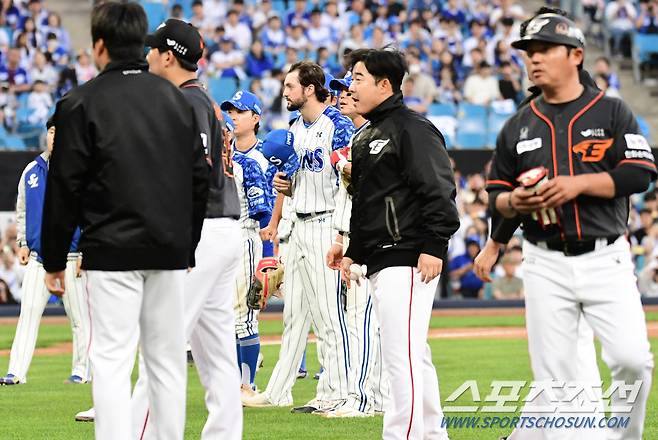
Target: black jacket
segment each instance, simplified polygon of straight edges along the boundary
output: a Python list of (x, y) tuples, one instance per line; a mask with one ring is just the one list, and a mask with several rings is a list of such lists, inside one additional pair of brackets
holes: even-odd
[(454, 199), (456, 194), (453, 172), (442, 135), (431, 122), (419, 114), (407, 108), (403, 103), (401, 93), (388, 99), (365, 117), (371, 124), (356, 136), (352, 144), (353, 167), (352, 178), (353, 203), (350, 230), (350, 243), (345, 255), (360, 264), (368, 264), (368, 276), (386, 267), (399, 266), (416, 266), (421, 252), (445, 259), (449, 239), (459, 227), (459, 218)]
[(194, 110), (197, 122), (204, 144), (207, 161), (212, 165), (206, 213), (206, 218), (229, 218), (240, 219), (240, 207), (236, 185), (233, 175), (230, 160), (230, 154), (225, 147), (226, 142), (222, 133), (221, 123), (219, 117), (221, 110), (198, 80), (194, 79), (180, 85), (181, 90)]
[(69, 244), (77, 224), (82, 230), (79, 248), (83, 253), (84, 269), (111, 271), (184, 269), (194, 264), (194, 251), (198, 242), (206, 207), (209, 173), (194, 112), (179, 89), (166, 80), (147, 72), (147, 65), (140, 61), (110, 63), (98, 77), (71, 91), (57, 105), (55, 116), (56, 136), (48, 177), (42, 227), (43, 262), (47, 272), (64, 271)]

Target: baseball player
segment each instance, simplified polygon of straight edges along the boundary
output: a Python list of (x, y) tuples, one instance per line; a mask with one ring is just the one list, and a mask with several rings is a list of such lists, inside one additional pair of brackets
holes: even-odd
[(274, 187), (292, 199), (293, 223), (286, 259), (284, 317), (284, 330), (280, 355), (265, 392), (242, 402), (247, 406), (286, 406), (292, 404), (292, 389), (300, 363), (311, 321), (318, 337), (318, 357), (325, 370), (318, 382), (316, 397), (302, 407), (294, 408), (293, 412), (312, 412), (330, 409), (346, 398), (348, 393), (349, 345), (344, 313), (340, 303), (340, 286), (338, 273), (325, 266), (324, 259), (333, 241), (332, 220), (337, 188), (335, 171), (330, 164), (331, 151), (347, 146), (353, 131), (353, 124), (335, 108), (324, 104), (328, 94), (324, 86), (324, 74), (318, 64), (301, 62), (292, 66), (284, 82), (284, 94), (290, 111), (300, 110), (301, 116), (289, 127), (294, 136), (294, 144), (301, 166), (291, 181), (282, 178), (280, 172), (275, 176)]
[[(372, 416), (375, 412), (383, 412), (386, 382), (381, 376), (382, 370), (379, 331), (379, 326), (373, 311), (369, 282), (365, 279), (359, 283), (353, 283), (346, 293), (345, 304), (347, 323), (350, 341), (350, 358), (349, 394), (345, 404), (323, 415), (329, 418)], [(338, 232), (327, 256), (327, 264), (331, 269), (339, 270), (344, 248), (349, 247), (349, 226), (352, 204), (347, 188), (351, 174), (351, 142), (345, 149), (334, 151), (331, 156), (332, 165), (338, 170), (341, 176), (333, 220), (333, 226)], [(339, 93), (338, 100), (341, 113), (351, 119), (355, 127), (354, 138), (369, 125), (368, 121), (356, 112), (354, 101), (348, 89), (351, 84), (351, 71), (342, 79), (331, 80), (330, 87)]]
[[(197, 78), (197, 64), (203, 53), (204, 43), (198, 31), (186, 22), (170, 18), (152, 34), (147, 36), (145, 44), (151, 48), (147, 56), (149, 70), (178, 86), (194, 110), (206, 151), (208, 162), (212, 164), (208, 200), (200, 241), (195, 253), (196, 265), (186, 276), (184, 304), (186, 336), (189, 341), (200, 380), (205, 390), (205, 400), (208, 416), (201, 437), (205, 439), (240, 439), (242, 435), (242, 411), (240, 405), (240, 378), (238, 373), (234, 334), (235, 325), (234, 304), (235, 279), (239, 269), (242, 245), (242, 234), (237, 220), (240, 216), (240, 204), (233, 176), (234, 169), (230, 153), (222, 142), (221, 113)], [(145, 384), (148, 378), (141, 372), (133, 393), (133, 438), (157, 438), (157, 426), (149, 421), (148, 400)]]
[[(584, 56), (585, 41), (582, 33), (570, 19), (555, 13), (540, 13), (527, 23), (524, 34), (513, 46), (525, 52), (530, 78), (542, 93), (507, 121), (499, 135), (487, 186), (493, 209), (506, 218), (519, 217), (524, 229), (524, 259), (522, 276), (526, 295), (526, 321), (532, 370), (536, 381), (578, 381), (579, 371), (573, 360), (578, 357), (578, 326), (582, 316), (602, 343), (604, 360), (612, 371), (613, 380), (630, 385), (642, 381), (630, 414), (630, 424), (624, 428), (613, 428), (612, 432), (598, 431), (599, 438), (641, 439), (654, 359), (649, 350), (645, 318), (636, 284), (629, 246), (624, 236), (628, 215), (628, 196), (644, 191), (656, 176), (654, 159), (647, 141), (640, 133), (632, 112), (622, 101), (604, 96), (603, 92), (581, 83), (579, 78)], [(582, 438), (582, 430), (544, 429), (544, 438)], [(554, 393), (563, 412), (568, 413), (565, 403), (567, 390), (554, 388)], [(610, 398), (613, 407), (625, 404), (624, 395), (617, 393)], [(539, 395), (539, 405), (547, 397)]]
[(222, 110), (228, 113), (233, 125), (232, 157), (234, 178), (237, 186), (241, 210), (239, 222), (242, 230), (243, 240), (241, 265), (236, 282), (236, 295), (234, 308), (236, 317), (235, 330), (239, 366), (242, 373), (242, 395), (253, 395), (255, 387), (254, 383), (260, 348), (260, 342), (258, 332), (258, 310), (250, 309), (247, 305), (247, 294), (255, 274), (256, 267), (260, 258), (273, 257), (273, 246), (271, 241), (262, 242), (258, 230), (267, 226), (270, 220), (273, 202), (271, 181), (267, 177), (274, 174), (273, 167), (264, 157), (260, 150), (261, 141), (256, 138), (261, 118), (261, 103), (255, 95), (247, 91), (238, 91), (231, 100), (225, 101), (220, 106)]
[(352, 211), (350, 222), (350, 243), (340, 263), (342, 276), (350, 287), (353, 278), (359, 278), (364, 264), (372, 289), (372, 302), (379, 322), (383, 367), (390, 381), (390, 403), (384, 412), (383, 439), (448, 439), (447, 431), (443, 427), (438, 380), (427, 341), (432, 306), (449, 240), (459, 226), (452, 169), (442, 136), (432, 123), (404, 105), (400, 87), (407, 68), (402, 53), (388, 49), (362, 49), (350, 53), (353, 77), (349, 90), (355, 102), (356, 111), (370, 121), (370, 125), (361, 131), (352, 141), (353, 166), (351, 171)]
[[(41, 257), (41, 226), (49, 159), (54, 145), (55, 127), (52, 117), (47, 124), (47, 150), (30, 163), (23, 172), (18, 186), (17, 211), (17, 225), (20, 263), (28, 266), (22, 287), (21, 310), (14, 339), (11, 350), (8, 374), (0, 380), (0, 384), (12, 385), (26, 382), (28, 370), (33, 356), (41, 317), (50, 295), (44, 283), (45, 275)], [(66, 383), (80, 384), (88, 381), (90, 373), (87, 348), (89, 343), (89, 315), (86, 293), (79, 262), (82, 255), (76, 251), (80, 234), (78, 229), (72, 241), (66, 267), (66, 293), (62, 298), (66, 313), (70, 321), (73, 337), (73, 355), (72, 372)]]

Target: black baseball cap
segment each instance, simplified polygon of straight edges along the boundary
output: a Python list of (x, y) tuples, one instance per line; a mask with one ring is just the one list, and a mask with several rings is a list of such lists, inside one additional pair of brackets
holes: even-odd
[(550, 13), (535, 16), (528, 24), (522, 37), (518, 40), (512, 43), (512, 47), (521, 50), (527, 50), (531, 41), (539, 41), (578, 48), (585, 48), (585, 38), (582, 30), (578, 28), (574, 22), (568, 18), (558, 14)]
[(202, 56), (205, 45), (203, 39), (196, 28), (190, 24), (181, 20), (170, 18), (160, 25), (153, 34), (146, 35), (145, 45), (152, 48), (171, 50), (183, 67), (194, 70), (198, 68), (197, 63)]

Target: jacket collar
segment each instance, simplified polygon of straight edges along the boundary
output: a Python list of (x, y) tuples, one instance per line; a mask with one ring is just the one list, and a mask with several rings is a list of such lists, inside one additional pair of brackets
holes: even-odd
[(120, 70), (135, 70), (148, 71), (148, 63), (141, 59), (135, 59), (133, 60), (125, 60), (111, 61), (99, 75), (99, 76), (111, 71)]
[(566, 103), (556, 105), (547, 103), (544, 99), (543, 95), (541, 95), (535, 99), (537, 107), (543, 112), (550, 111), (551, 108), (559, 107), (572, 109), (573, 108), (582, 109), (602, 92), (597, 88), (584, 84), (584, 89), (581, 95), (573, 101)]
[(370, 112), (364, 115), (365, 118), (373, 123), (377, 122), (383, 119), (388, 115), (390, 111), (400, 108), (404, 106), (403, 101), (403, 97), (401, 93), (397, 93), (388, 98)]

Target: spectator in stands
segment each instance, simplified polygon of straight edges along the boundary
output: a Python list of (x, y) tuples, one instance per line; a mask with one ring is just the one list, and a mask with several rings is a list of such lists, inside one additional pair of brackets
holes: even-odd
[(244, 54), (239, 50), (234, 47), (234, 43), (232, 39), (225, 36), (220, 41), (220, 50), (214, 53), (211, 57), (211, 65), (209, 66), (209, 70), (214, 73), (214, 76), (229, 78), (244, 78), (246, 76), (242, 67), (244, 64)]
[(476, 70), (466, 80), (464, 87), (464, 99), (470, 103), (480, 105), (486, 106), (490, 105), (492, 101), (497, 100), (501, 98), (500, 91), (497, 78), (493, 76), (491, 66), (486, 61), (482, 61)]
[(350, 10), (345, 13), (350, 29), (354, 25), (360, 22), (360, 18), (362, 13), (366, 6), (365, 1), (361, 0), (353, 0), (350, 6)]
[(288, 72), (291, 66), (298, 61), (299, 57), (298, 58), (298, 53), (296, 49), (288, 47), (285, 51), (285, 62), (282, 67), (282, 71), (284, 72)]
[(16, 257), (11, 248), (8, 244), (4, 244), (0, 249), (0, 279), (4, 281), (7, 285), (10, 293), (13, 298), (18, 301), (20, 300), (20, 287), (22, 283), (23, 271), (20, 266)]
[(194, 0), (192, 4), (192, 15), (189, 20), (190, 23), (201, 31), (204, 35), (208, 35), (214, 27), (215, 22), (211, 17), (206, 14), (204, 8), (204, 4), (202, 0)]
[(335, 42), (339, 42), (347, 34), (349, 27), (348, 20), (345, 14), (339, 14), (338, 5), (335, 0), (331, 0), (326, 3), (324, 8), (323, 23), (330, 28)]
[(635, 21), (637, 17), (637, 12), (634, 5), (627, 0), (614, 0), (606, 5), (605, 14), (607, 22), (607, 27), (610, 32), (612, 39), (612, 53), (617, 56), (626, 55), (630, 55), (629, 50), (622, 50), (622, 45), (630, 47), (630, 39), (635, 28)]
[(172, 18), (177, 19), (183, 21), (187, 21), (184, 15), (184, 12), (183, 8), (180, 4), (176, 3), (171, 7), (170, 16), (167, 18)]
[(526, 15), (521, 5), (515, 3), (514, 0), (500, 0), (500, 5), (493, 10), (489, 17), (489, 23), (491, 28), (496, 29), (501, 23), (503, 19), (507, 18), (513, 21), (521, 21), (525, 19)]
[(653, 222), (647, 233), (640, 243), (644, 250), (644, 254), (645, 256), (653, 258), (658, 256), (658, 218), (653, 217)]
[(402, 85), (403, 100), (405, 105), (412, 110), (424, 115), (427, 113), (427, 104), (423, 98), (414, 94), (414, 78), (410, 76), (407, 76)]
[(654, 219), (658, 218), (658, 200), (655, 191), (650, 191), (645, 193), (643, 199), (643, 208), (651, 211)]
[(658, 261), (654, 257), (640, 272), (638, 276), (638, 289), (643, 296), (650, 297), (658, 297)]
[(504, 277), (499, 277), (494, 279), (492, 285), (492, 295), (494, 299), (523, 299), (523, 283), (521, 279), (515, 275), (517, 265), (511, 256), (505, 254), (501, 260), (501, 264), (504, 271)]
[(260, 32), (267, 23), (269, 18), (269, 17), (277, 15), (272, 11), (272, 0), (260, 0), (258, 6), (258, 7), (254, 9), (251, 15), (252, 27), (255, 32)]
[(658, 0), (640, 1), (640, 13), (636, 22), (636, 28), (639, 33), (646, 34), (654, 34), (658, 33)]
[(353, 25), (350, 29), (350, 36), (344, 40), (342, 42), (339, 47), (339, 54), (344, 54), (345, 50), (348, 49), (352, 51), (354, 50), (368, 47), (368, 43), (364, 39), (362, 26), (358, 23)]
[(261, 39), (266, 51), (267, 51), (275, 56), (285, 51), (286, 35), (282, 27), (281, 19), (277, 15), (273, 15), (268, 19), (267, 24), (261, 31)]
[(310, 45), (308, 40), (304, 34), (304, 29), (301, 24), (297, 24), (292, 27), (292, 30), (286, 39), (286, 47), (294, 49), (298, 51), (306, 52), (310, 50)]
[(640, 222), (640, 227), (636, 230), (632, 232), (631, 237), (631, 241), (634, 245), (638, 245), (642, 243), (643, 239), (648, 235), (653, 223), (654, 218), (653, 218), (651, 210), (644, 208), (639, 212)]
[(404, 35), (400, 46), (402, 49), (407, 50), (412, 47), (416, 48), (419, 52), (422, 59), (428, 58), (431, 50), (431, 36), (422, 26), (422, 20), (418, 19), (415, 19), (410, 22), (408, 30)]
[(331, 48), (332, 52), (334, 49), (334, 43), (331, 31), (329, 27), (323, 25), (322, 20), (322, 12), (318, 9), (313, 9), (310, 16), (310, 24), (306, 33), (307, 37), (312, 48), (317, 50), (318, 48), (323, 47)]
[(228, 11), (227, 6), (229, 2), (222, 0), (203, 0), (203, 8), (204, 16), (207, 17), (208, 22), (216, 25), (224, 22)]
[(463, 65), (470, 68), (475, 64), (471, 58), (471, 52), (479, 46), (480, 40), (486, 39), (486, 33), (487, 29), (485, 21), (472, 20), (469, 25), (470, 31), (470, 36), (464, 40), (462, 44), (464, 55), (462, 62)]
[(519, 34), (515, 26), (515, 22), (513, 18), (505, 17), (500, 20), (500, 24), (498, 27), (498, 31), (494, 37), (494, 47), (498, 42), (503, 41), (510, 47), (511, 43), (519, 38)]
[(379, 49), (391, 44), (392, 40), (385, 31), (384, 29), (378, 26), (374, 26), (372, 34), (368, 42), (368, 46), (372, 48)]
[(274, 67), (274, 63), (272, 57), (264, 51), (262, 43), (258, 40), (257, 40), (252, 43), (250, 52), (247, 56), (245, 69), (246, 73), (249, 77), (260, 78), (269, 74)]
[(433, 102), (437, 95), (437, 88), (434, 79), (427, 73), (423, 72), (423, 68), (420, 60), (415, 53), (408, 53), (406, 57), (408, 64), (408, 77), (413, 79), (414, 83), (413, 96), (422, 97), (426, 106)]
[(53, 63), (56, 64), (60, 63), (61, 58), (66, 57), (68, 53), (61, 45), (57, 37), (54, 33), (48, 33), (46, 40), (46, 44), (45, 53), (48, 60)]
[(469, 53), (469, 65), (463, 64), (462, 68), (463, 74), (467, 77), (472, 73), (476, 66), (479, 66), (482, 62), (486, 60), (485, 56), (483, 52), (479, 47), (474, 47)]
[(597, 86), (601, 91), (605, 92), (605, 96), (616, 98), (622, 98), (618, 90), (609, 86), (608, 78), (604, 75), (597, 74), (599, 75), (595, 75), (594, 79)]
[(271, 76), (263, 78), (261, 82), (261, 95), (258, 95), (265, 109), (268, 109), (272, 107), (276, 98), (280, 95), (284, 73), (279, 69), (274, 68), (271, 73)]
[(28, 94), (27, 107), (31, 112), (28, 118), (29, 123), (34, 126), (44, 126), (49, 117), (50, 111), (54, 104), (52, 95), (50, 89), (46, 83), (40, 80), (38, 80), (33, 83), (31, 92)]
[(2, 10), (4, 13), (6, 21), (6, 24), (10, 29), (15, 30), (20, 26), (22, 14), (16, 5), (15, 5), (13, 0), (4, 0), (2, 3)]
[(437, 97), (438, 102), (445, 103), (453, 103), (458, 104), (462, 99), (461, 93), (455, 83), (456, 77), (453, 70), (447, 66), (441, 68), (439, 75), (439, 83)]
[(304, 28), (308, 25), (308, 23), (310, 16), (306, 10), (307, 4), (306, 0), (295, 0), (294, 6), (294, 10), (288, 14), (286, 21), (286, 26), (291, 28), (298, 25)]
[(55, 12), (49, 12), (47, 20), (47, 25), (42, 27), (42, 34), (44, 38), (50, 33), (55, 34), (62, 47), (67, 51), (71, 49), (71, 44), (69, 32), (65, 29), (63, 27), (61, 23), (61, 18), (59, 14)]
[[(249, 12), (245, 6), (244, 0), (233, 0), (232, 4), (233, 6), (233, 10), (237, 11), (238, 16), (238, 20), (243, 23), (249, 28), (253, 28), (253, 22)], [(260, 1), (259, 3), (259, 9), (260, 7)]]
[(440, 14), (447, 20), (452, 20), (460, 26), (464, 25), (466, 21), (467, 14), (467, 10), (461, 6), (457, 0), (448, 0), (447, 5), (446, 4)]
[(364, 39), (368, 40), (371, 38), (374, 26), (373, 23), (373, 15), (370, 9), (365, 9), (362, 13), (360, 23), (363, 29)]
[(316, 53), (316, 58), (315, 62), (322, 67), (323, 70), (332, 74), (333, 75), (338, 75), (344, 69), (340, 66), (331, 59), (331, 54), (329, 50), (325, 47), (319, 47)]
[(466, 253), (455, 258), (449, 263), (449, 274), (454, 291), (458, 292), (463, 298), (481, 298), (484, 284), (475, 274), (473, 270), (473, 262), (480, 250), (480, 245), (477, 239), (473, 237), (468, 237), (465, 241)]
[(9, 92), (17, 94), (30, 91), (29, 77), (25, 69), (20, 66), (21, 56), (20, 48), (10, 48), (7, 55), (7, 63), (0, 65), (0, 82), (7, 82), (9, 85)]
[(28, 14), (23, 17), (23, 23), (28, 17), (33, 19), (38, 29), (42, 27), (42, 26), (47, 24), (48, 12), (42, 5), (41, 0), (28, 0)]
[(211, 37), (207, 37), (205, 38), (207, 46), (207, 56), (209, 60), (214, 53), (220, 50), (220, 43), (221, 39), (225, 36), (225, 30), (223, 26), (215, 27)]
[(240, 21), (238, 12), (234, 9), (233, 9), (228, 12), (224, 26), (226, 35), (234, 41), (237, 49), (245, 51), (250, 47), (252, 40), (252, 32), (248, 25)]
[(14, 47), (20, 50), (21, 56), (19, 65), (27, 70), (30, 65), (34, 55), (37, 49), (36, 49), (28, 43), (28, 34), (24, 32), (14, 34), (18, 37), (14, 46)]
[(609, 87), (619, 90), (620, 88), (620, 83), (618, 75), (613, 71), (611, 67), (610, 60), (604, 56), (600, 56), (595, 61), (593, 73), (595, 75), (602, 75), (606, 77), (609, 83)]
[(12, 296), (8, 285), (3, 279), (0, 279), (0, 305), (9, 305), (16, 304), (16, 302)]
[(514, 69), (511, 63), (507, 61), (503, 61), (500, 66), (500, 77), (498, 83), (500, 92), (502, 99), (510, 99), (517, 103), (520, 102), (522, 96), (522, 88), (520, 75), (518, 71)]
[(44, 35), (42, 32), (37, 30), (36, 25), (34, 21), (30, 16), (25, 21), (23, 27), (23, 33), (14, 33), (15, 44), (21, 36), (25, 36), (26, 40), (23, 44), (34, 50), (43, 46), (44, 41), (47, 34)]
[(496, 42), (494, 52), (494, 66), (501, 67), (502, 63), (506, 62), (509, 63), (515, 72), (520, 75), (521, 71), (522, 60), (520, 58), (515, 52), (513, 52), (510, 46), (504, 39), (501, 39)]
[(456, 59), (461, 60), (463, 57), (462, 35), (460, 26), (457, 22), (452, 19), (448, 19), (446, 27), (446, 34), (444, 39), (447, 49)]
[(98, 73), (97, 69), (94, 65), (88, 52), (82, 49), (78, 54), (74, 68), (76, 72), (77, 79), (78, 85), (84, 84), (86, 82), (94, 78)]

